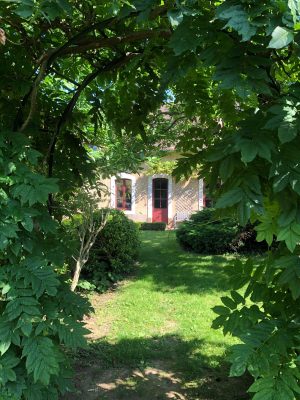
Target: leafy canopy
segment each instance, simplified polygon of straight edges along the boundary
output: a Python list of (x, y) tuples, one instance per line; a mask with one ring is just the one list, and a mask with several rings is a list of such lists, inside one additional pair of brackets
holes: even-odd
[[(1, 34), (0, 101), (3, 158), (1, 180), (1, 250), (3, 254), (3, 333), (1, 382), (3, 389), (29, 399), (39, 399), (65, 385), (60, 380), (61, 351), (58, 344), (67, 339), (62, 329), (73, 329), (74, 320), (81, 315), (69, 310), (68, 291), (58, 290), (59, 280), (53, 268), (62, 261), (55, 258), (60, 252), (55, 250), (54, 230), (59, 226), (46, 212), (45, 201), (53, 215), (58, 189), (65, 197), (88, 176), (92, 179), (96, 165), (88, 150), (88, 143), (105, 147), (104, 155), (108, 155), (108, 168), (112, 171), (123, 147), (112, 142), (131, 143), (130, 167), (143, 157), (143, 142), (149, 149), (156, 143), (175, 141), (184, 156), (178, 163), (177, 174), (187, 176), (196, 170), (200, 171), (217, 197), (219, 209), (236, 212), (242, 225), (250, 219), (257, 222), (258, 240), (278, 241), (281, 245), (258, 266), (250, 261), (233, 267), (233, 292), (215, 310), (219, 316), (213, 325), (241, 338), (241, 344), (233, 348), (231, 375), (239, 375), (248, 370), (256, 380), (249, 390), (255, 399), (299, 399), (299, 362), (298, 358), (299, 302), (298, 244), (300, 236), (299, 177), (299, 37), (300, 9), (297, 1), (291, 0), (257, 2), (252, 0), (199, 1), (189, 0), (174, 3), (170, 1), (73, 1), (25, 1), (1, 1), (1, 25), (6, 37)], [(20, 137), (16, 132), (23, 132), (31, 144), (14, 145)], [(171, 119), (161, 118), (161, 103), (168, 106)], [(48, 360), (43, 359), (44, 350), (53, 355)], [(243, 297), (236, 290), (247, 285)], [(38, 164), (36, 150), (43, 155)], [(151, 126), (154, 115), (159, 117)]]

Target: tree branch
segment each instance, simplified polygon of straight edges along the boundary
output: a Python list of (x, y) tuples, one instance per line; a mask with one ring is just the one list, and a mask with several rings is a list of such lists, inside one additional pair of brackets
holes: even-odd
[[(57, 124), (55, 132), (53, 136), (49, 147), (47, 159), (48, 165), (48, 177), (53, 177), (53, 172), (54, 160), (55, 148), (57, 141), (59, 135), (62, 128), (66, 122), (69, 116), (72, 112), (80, 96), (83, 91), (99, 74), (119, 68), (125, 64), (134, 57), (140, 54), (136, 53), (128, 53), (110, 62), (102, 67), (95, 70), (84, 78), (82, 82), (78, 87), (75, 93), (70, 101), (65, 108)], [(51, 193), (48, 198), (48, 207), (50, 214), (53, 207), (53, 197)]]
[[(134, 32), (128, 35), (121, 37), (104, 38), (100, 39), (95, 38), (84, 38), (91, 32), (97, 30), (101, 32), (105, 29), (110, 28), (122, 21), (139, 15), (140, 11), (135, 11), (120, 19), (116, 17), (109, 18), (103, 21), (98, 22), (91, 25), (76, 34), (64, 44), (58, 48), (51, 49), (41, 56), (37, 62), (36, 76), (29, 92), (24, 98), (22, 108), (24, 108), (27, 102), (27, 98), (30, 102), (30, 107), (28, 115), (25, 121), (21, 126), (20, 131), (24, 131), (30, 122), (34, 112), (37, 96), (38, 87), (48, 72), (54, 61), (59, 57), (71, 54), (80, 54), (92, 50), (103, 48), (111, 48), (124, 43), (128, 43), (150, 38), (159, 35), (163, 37), (170, 37), (171, 31), (153, 30)], [(167, 2), (167, 5), (158, 7), (150, 12), (150, 19), (154, 19), (166, 13), (170, 5)], [(86, 41), (85, 45), (76, 45), (80, 42), (85, 39)]]
[(60, 52), (60, 57), (70, 54), (78, 54), (83, 53), (90, 50), (95, 50), (101, 48), (113, 48), (121, 44), (130, 43), (159, 36), (164, 38), (168, 38), (172, 35), (170, 30), (149, 30), (147, 31), (141, 31), (135, 32), (129, 35), (121, 37), (102, 38), (100, 39), (90, 38), (80, 41), (77, 46), (69, 47)]
[(50, 66), (50, 71), (51, 71), (58, 76), (67, 81), (73, 84), (73, 85), (78, 87), (79, 85), (79, 83), (68, 77), (59, 71), (58, 72), (55, 68), (51, 67)]
[(28, 97), (30, 100), (30, 110), (26, 119), (19, 130), (21, 133), (25, 130), (29, 123), (34, 113), (36, 103), (37, 93), (39, 85), (43, 79), (47, 69), (47, 61), (45, 60), (41, 65), (39, 71), (31, 89)]
[[(51, 65), (54, 60), (64, 53), (64, 51), (72, 45), (75, 44), (89, 33), (97, 30), (101, 32), (105, 29), (110, 28), (122, 20), (125, 20), (134, 17), (138, 16), (140, 12), (134, 11), (128, 15), (120, 19), (116, 17), (112, 17), (107, 19), (103, 21), (97, 22), (89, 26), (74, 36), (70, 39), (64, 45), (57, 49), (50, 55), (49, 60), (49, 65)], [(150, 12), (150, 19), (154, 19), (161, 15), (165, 14), (169, 8), (169, 5), (160, 6)]]
[(172, 129), (178, 122), (186, 119), (188, 117), (184, 116), (183, 116), (176, 118), (168, 127), (163, 130), (166, 132)]
[(30, 99), (30, 110), (26, 119), (20, 129), (21, 132), (25, 130), (29, 123), (33, 115), (37, 96), (37, 92), (39, 85), (42, 81), (50, 68), (54, 60), (59, 56), (65, 56), (69, 54), (76, 54), (83, 53), (89, 50), (109, 47), (110, 48), (120, 44), (130, 43), (157, 36), (158, 35), (162, 37), (169, 37), (172, 32), (165, 30), (150, 30), (146, 31), (138, 31), (126, 36), (106, 39), (107, 38), (88, 40), (85, 45), (71, 47), (69, 48), (65, 45), (58, 49), (51, 49), (48, 53), (41, 57), (37, 64), (41, 66), (31, 89), (29, 97)]

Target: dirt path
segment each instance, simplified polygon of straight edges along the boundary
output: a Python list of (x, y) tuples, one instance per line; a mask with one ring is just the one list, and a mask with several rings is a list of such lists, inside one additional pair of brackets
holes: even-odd
[[(224, 378), (224, 374), (215, 374), (209, 369), (201, 370), (201, 378), (187, 381), (180, 372), (174, 371), (172, 363), (155, 359), (148, 365), (142, 365), (137, 368), (132, 368), (125, 366), (106, 366), (105, 361), (105, 354), (91, 352), (79, 354), (79, 359), (76, 363), (75, 392), (64, 396), (63, 400), (173, 400), (209, 400), (222, 399), (240, 400), (249, 399), (244, 390), (247, 385), (246, 380)], [(106, 319), (105, 323), (99, 324), (95, 315), (91, 315), (86, 321), (86, 326), (92, 331), (88, 337), (91, 342), (96, 344), (108, 335), (114, 321)], [(116, 290), (102, 295), (94, 295), (92, 301), (94, 308), (105, 307), (115, 300)], [(230, 397), (224, 397), (225, 392), (230, 393)], [(126, 285), (126, 281), (122, 286)]]
[[(174, 373), (166, 362), (155, 360), (150, 366), (135, 368), (120, 367), (110, 368), (103, 366), (92, 357), (89, 364), (84, 356), (84, 361), (82, 366), (82, 360), (76, 363), (76, 373), (75, 384), (76, 392), (65, 396), (65, 400), (78, 400), (82, 399), (89, 400), (158, 400), (167, 399), (188, 400), (186, 392), (182, 387), (183, 383), (179, 375)], [(114, 320), (105, 320), (105, 323), (100, 324), (95, 314), (85, 318), (86, 326), (91, 332), (87, 337), (92, 342), (97, 343), (98, 340), (105, 338), (109, 333)], [(124, 287), (128, 282), (124, 281), (114, 290), (101, 295), (95, 294), (92, 299), (92, 304), (95, 309), (106, 307), (113, 301), (120, 286)]]

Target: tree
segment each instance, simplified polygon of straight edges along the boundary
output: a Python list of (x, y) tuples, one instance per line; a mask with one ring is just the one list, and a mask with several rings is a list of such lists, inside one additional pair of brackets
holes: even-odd
[[(215, 307), (215, 312), (219, 315), (212, 325), (216, 328), (223, 327), (224, 333), (230, 333), (241, 339), (241, 344), (233, 346), (231, 376), (240, 376), (248, 370), (256, 380), (249, 390), (254, 399), (299, 399), (299, 372), (298, 343), (300, 283), (298, 247), (300, 230), (299, 210), (299, 121), (298, 117), (299, 97), (299, 63), (298, 59), (299, 43), (298, 31), (299, 21), (299, 2), (287, 1), (278, 2), (226, 1), (216, 5), (210, 19), (203, 8), (194, 7), (194, 12), (184, 16), (170, 40), (177, 56), (187, 57), (196, 53), (211, 72), (218, 91), (230, 94), (231, 120), (223, 109), (215, 110), (222, 119), (222, 125), (215, 131), (203, 132), (199, 129), (190, 135), (188, 146), (184, 137), (181, 141), (181, 146), (194, 151), (179, 162), (178, 173), (183, 173), (200, 165), (210, 186), (215, 188), (218, 209), (236, 213), (241, 223), (246, 224), (249, 219), (257, 223), (257, 240), (267, 242), (270, 246), (274, 239), (279, 242), (279, 249), (268, 252), (266, 259), (258, 263), (249, 260), (245, 263), (238, 262), (232, 269), (232, 296), (222, 298), (223, 305)], [(247, 286), (243, 296), (236, 290)]]
[[(186, 135), (179, 134), (175, 139), (186, 156), (179, 161), (178, 173), (188, 174), (199, 167), (219, 197), (217, 207), (237, 212), (240, 222), (257, 221), (258, 240), (277, 240), (280, 244), (279, 249), (258, 266), (250, 261), (234, 269), (235, 280), (231, 297), (222, 299), (224, 305), (215, 309), (219, 316), (214, 325), (239, 337), (243, 343), (232, 350), (232, 375), (240, 375), (247, 369), (256, 380), (249, 390), (255, 394), (254, 399), (293, 399), (299, 397), (298, 333), (299, 315), (299, 270), (297, 250), (300, 235), (299, 198), (299, 56), (299, 7), (297, 1), (291, 0), (257, 2), (250, 0), (160, 2), (152, 0), (121, 2), (27, 0), (6, 2), (2, 1), (1, 30), (1, 85), (0, 102), (2, 142), (6, 152), (3, 175), (16, 180), (12, 183), (4, 179), (0, 181), (3, 198), (1, 221), (3, 225), (3, 261), (9, 266), (3, 289), (3, 317), (7, 315), (11, 301), (23, 302), (23, 292), (10, 298), (7, 284), (20, 289), (20, 271), (23, 263), (39, 250), (36, 233), (25, 214), (19, 214), (19, 201), (29, 207), (33, 227), (43, 227), (42, 221), (46, 216), (45, 202), (48, 195), (48, 211), (53, 214), (55, 177), (62, 195), (71, 192), (93, 173), (95, 165), (89, 156), (87, 143), (100, 144), (104, 126), (109, 126), (117, 137), (133, 137), (149, 146), (165, 136), (161, 130), (150, 131), (147, 124), (163, 103), (174, 103), (174, 110), (189, 117), (187, 126), (181, 125)], [(34, 398), (24, 385), (31, 385), (38, 393), (35, 398), (42, 398), (50, 379), (52, 391), (58, 387), (59, 357), (54, 354), (50, 366), (43, 360), (33, 360), (26, 345), (28, 336), (31, 344), (54, 348), (59, 341), (54, 331), (46, 337), (36, 327), (37, 309), (29, 319), (35, 328), (31, 333), (20, 331), (21, 315), (11, 314), (11, 326), (4, 320), (0, 325), (0, 332), (7, 326), (11, 340), (16, 329), (22, 339), (3, 349), (2, 362), (11, 366), (5, 381), (26, 382), (18, 393), (28, 399)], [(30, 140), (17, 153), (12, 141), (21, 131)], [(17, 261), (15, 253), (16, 237), (25, 233), (27, 240)], [(40, 265), (55, 269), (47, 250), (43, 250)], [(18, 170), (6, 170), (15, 156), (20, 162)], [(30, 292), (32, 307), (45, 298)], [(34, 163), (33, 148), (42, 154), (41, 163)], [(61, 308), (56, 305), (44, 314), (50, 318)], [(31, 283), (24, 277), (21, 282), (28, 295)], [(42, 365), (46, 375), (41, 380), (36, 365)], [(244, 297), (234, 289), (247, 284)], [(15, 221), (7, 215), (8, 201), (11, 206)], [(7, 355), (14, 357), (10, 364), (4, 360)], [(16, 271), (16, 277), (10, 275), (10, 271)], [(42, 243), (47, 243), (46, 232)], [(38, 203), (31, 203), (36, 196)]]
[(1, 366), (0, 393), (2, 399), (21, 398), (30, 399), (46, 397), (56, 399), (59, 393), (64, 393), (70, 386), (69, 363), (62, 349), (62, 345), (73, 348), (86, 344), (83, 336), (87, 331), (81, 322), (84, 314), (90, 311), (88, 302), (72, 293), (67, 285), (54, 270), (63, 264), (64, 250), (60, 236), (59, 224), (49, 215), (46, 205), (48, 193), (58, 190), (56, 180), (45, 177), (35, 171), (40, 155), (29, 146), (29, 140), (20, 133), (1, 132), (1, 155), (0, 163), (1, 177), (1, 205), (0, 210), (1, 232), (0, 238), (1, 260), (0, 285), (1, 289), (0, 346), (0, 362)]
[[(94, 244), (98, 235), (105, 226), (109, 213), (109, 209), (103, 208), (99, 210), (99, 203), (103, 194), (106, 194), (103, 189), (101, 194), (97, 188), (86, 185), (74, 193), (74, 199), (73, 204), (75, 216), (78, 219), (72, 228), (76, 230), (79, 241), (79, 249), (73, 257), (75, 264), (71, 286), (71, 291), (75, 291), (78, 284), (82, 269), (89, 260), (90, 251)], [(73, 218), (73, 213), (70, 213), (72, 221)]]
[[(150, 64), (155, 65), (149, 50), (158, 46), (171, 34), (165, 21), (159, 23), (160, 15), (168, 10), (160, 6), (150, 9), (150, 22), (136, 22), (143, 10), (124, 9), (120, 15), (116, 15), (122, 6), (117, 3), (111, 8), (104, 2), (96, 2), (40, 1), (23, 2), (15, 1), (9, 2), (1, 1), (1, 22), (0, 41), (1, 45), (0, 141), (1, 155), (0, 159), (1, 177), (0, 181), (1, 205), (0, 210), (1, 232), (1, 315), (0, 322), (1, 358), (0, 397), (33, 400), (46, 398), (57, 399), (59, 395), (70, 389), (70, 377), (67, 367), (69, 363), (63, 348), (84, 345), (85, 330), (80, 320), (90, 309), (87, 302), (73, 293), (56, 271), (64, 263), (64, 250), (60, 224), (56, 221), (58, 200), (69, 196), (88, 178), (92, 181), (95, 176), (96, 163), (89, 149), (89, 144), (102, 145), (107, 137), (107, 120), (115, 132), (123, 131), (124, 136), (139, 126), (140, 139), (143, 134), (142, 120), (145, 113), (161, 101), (163, 91), (155, 93), (159, 85), (159, 79)], [(148, 99), (142, 104), (132, 101), (139, 96)], [(131, 118), (122, 115), (126, 109)], [(135, 79), (141, 86), (131, 85)], [(113, 81), (116, 91), (110, 87)]]

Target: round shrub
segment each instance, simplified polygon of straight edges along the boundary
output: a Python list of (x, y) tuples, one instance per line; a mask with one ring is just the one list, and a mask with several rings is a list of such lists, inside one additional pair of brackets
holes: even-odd
[[(184, 249), (199, 253), (208, 254), (220, 254), (228, 252), (245, 253), (264, 253), (268, 248), (267, 242), (257, 242), (255, 227), (250, 223), (243, 227), (239, 226), (237, 220), (233, 218), (218, 218), (214, 209), (207, 208), (192, 215), (190, 220), (182, 223), (176, 233), (179, 242)], [(275, 242), (272, 246), (276, 246)]]
[(226, 218), (222, 219), (216, 218), (214, 209), (205, 209), (192, 215), (190, 220), (182, 223), (176, 232), (177, 239), (183, 248), (203, 254), (222, 254), (228, 252), (233, 251), (231, 245), (238, 232), (238, 225), (236, 220), (231, 218)]
[(107, 222), (103, 229), (99, 234), (90, 252), (90, 258), (86, 265), (82, 275), (91, 280), (101, 291), (101, 287), (105, 288), (111, 282), (117, 280), (132, 269), (137, 259), (140, 245), (139, 234), (138, 229), (135, 223), (127, 218), (123, 212), (118, 210), (111, 210)]

